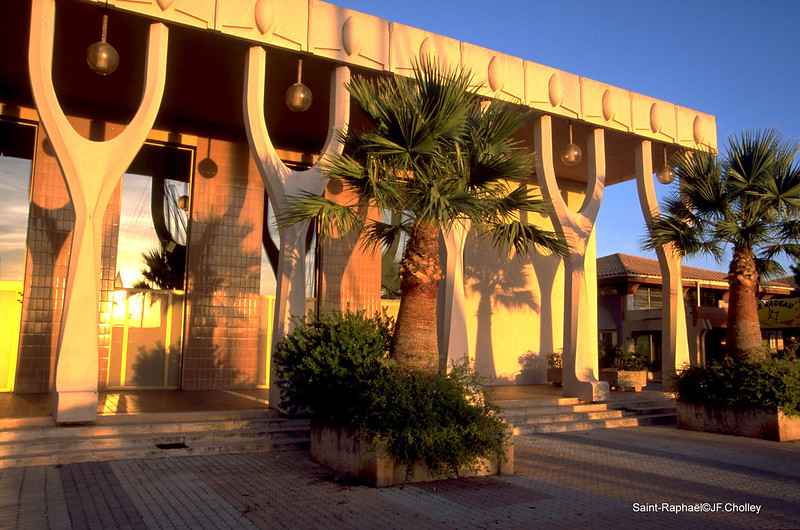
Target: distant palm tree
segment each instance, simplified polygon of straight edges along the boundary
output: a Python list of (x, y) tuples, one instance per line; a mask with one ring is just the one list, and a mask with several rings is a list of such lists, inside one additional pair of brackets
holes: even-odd
[(796, 258), (800, 252), (800, 170), (795, 162), (799, 144), (785, 140), (776, 130), (742, 132), (739, 136), (729, 138), (727, 152), (719, 157), (708, 151), (687, 151), (678, 155), (675, 161), (679, 178), (679, 187), (664, 203), (664, 214), (651, 225), (643, 246), (649, 250), (671, 242), (682, 255), (711, 254), (721, 261), (728, 246), (732, 249), (728, 278), (729, 296), (726, 348), (728, 354), (739, 360), (764, 358), (757, 306), (757, 298), (760, 278), (783, 274), (784, 270), (774, 258), (786, 253)]
[[(531, 153), (509, 137), (533, 116), (529, 108), (495, 100), (487, 102), (470, 89), (472, 75), (465, 71), (448, 69), (424, 58), (414, 68), (412, 79), (401, 77), (372, 79), (354, 78), (346, 87), (371, 124), (369, 131), (349, 131), (344, 137), (345, 151), (325, 161), (326, 177), (339, 180), (357, 198), (350, 204), (340, 205), (319, 196), (294, 197), (279, 222), (286, 226), (308, 219), (317, 219), (321, 234), (344, 233), (354, 229), (363, 232), (365, 243), (374, 250), (391, 244), (403, 233), (409, 238), (399, 266), (401, 301), (390, 354), (411, 371), (431, 374), (439, 368), (436, 322), (436, 298), (442, 273), (439, 261), (439, 233), (450, 229), (457, 222), (467, 222), (503, 251), (527, 254), (531, 245), (564, 256), (568, 245), (554, 233), (520, 221), (520, 212), (549, 213), (549, 205), (524, 185), (533, 168)], [(395, 223), (379, 221), (364, 214), (371, 209), (386, 212)]]

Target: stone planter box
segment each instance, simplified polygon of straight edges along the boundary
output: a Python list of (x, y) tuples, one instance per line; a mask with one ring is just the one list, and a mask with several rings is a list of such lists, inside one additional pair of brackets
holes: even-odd
[(632, 389), (634, 391), (641, 391), (643, 387), (647, 385), (647, 371), (628, 371), (612, 369), (602, 369), (600, 372), (600, 380), (608, 383), (610, 388), (618, 390)]
[(563, 368), (547, 368), (546, 374), (546, 378), (547, 382), (552, 383), (557, 386), (561, 386), (563, 382), (562, 376)]
[(734, 435), (778, 441), (800, 440), (800, 417), (787, 417), (775, 407), (756, 407), (748, 409), (737, 409), (730, 407), (714, 405), (690, 403), (678, 400), (677, 405), (677, 427), (683, 429)]
[[(424, 465), (416, 465), (412, 473), (407, 476), (405, 466), (397, 464), (383, 449), (373, 450), (370, 443), (362, 438), (354, 437), (353, 429), (345, 427), (311, 426), (311, 456), (314, 461), (342, 473), (347, 473), (350, 477), (360, 479), (375, 487), (385, 487), (405, 483), (430, 481), (456, 477), (453, 475), (432, 475)], [(480, 469), (477, 473), (467, 469), (459, 470), (459, 477), (484, 476), (514, 473), (513, 462), (513, 443), (510, 443), (503, 458), (499, 461), (491, 462), (487, 460), (480, 462)]]
[(525, 369), (521, 370), (519, 374), (516, 375), (515, 380), (515, 384), (524, 385), (543, 384), (542, 376), (544, 375), (542, 369), (539, 369)]

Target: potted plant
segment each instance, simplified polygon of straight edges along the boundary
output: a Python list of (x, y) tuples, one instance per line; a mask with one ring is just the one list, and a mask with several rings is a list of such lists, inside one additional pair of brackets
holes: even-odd
[(613, 368), (608, 368), (600, 370), (600, 380), (608, 382), (610, 388), (620, 390), (632, 389), (634, 391), (641, 391), (643, 387), (647, 385), (647, 377), (648, 363), (646, 358), (636, 351), (629, 351), (619, 346), (614, 349)]
[(562, 350), (560, 349), (547, 355), (547, 361), (548, 365), (547, 370), (547, 381), (557, 386), (561, 386), (563, 381), (562, 376)]

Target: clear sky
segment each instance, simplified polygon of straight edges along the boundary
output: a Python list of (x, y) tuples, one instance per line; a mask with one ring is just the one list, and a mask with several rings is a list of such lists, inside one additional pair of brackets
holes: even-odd
[[(727, 137), (743, 129), (777, 127), (787, 138), (800, 139), (800, 0), (606, 0), (541, 1), (537, 0), (332, 0), (335, 4), (502, 52), (716, 116), (719, 147), (724, 148)], [(653, 257), (641, 250), (640, 244), (645, 228), (633, 181), (607, 188), (597, 225), (597, 256), (618, 252)], [(725, 271), (728, 263), (718, 264), (711, 260), (691, 260), (686, 264)], [(668, 188), (656, 184), (658, 192)]]

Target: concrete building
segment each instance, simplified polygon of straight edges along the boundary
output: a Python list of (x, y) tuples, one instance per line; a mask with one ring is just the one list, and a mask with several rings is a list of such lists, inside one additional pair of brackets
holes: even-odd
[[(53, 392), (53, 415), (58, 422), (94, 421), (98, 389), (129, 388), (209, 389), (270, 387), (272, 399), (278, 399), (269, 368), (270, 345), (286, 331), (290, 316), (314, 307), (380, 308), (380, 258), (359, 253), (351, 236), (317, 247), (313, 233), (300, 226), (277, 233), (268, 221), (288, 196), (304, 191), (337, 197), (343, 192), (328, 185), (315, 164), (326, 153), (341, 149), (333, 132), (362, 122), (341, 85), (353, 75), (407, 75), (420, 54), (471, 69), (485, 96), (531, 106), (541, 113), (521, 134), (538, 156), (536, 171), (529, 179), (556, 208), (552, 219), (527, 219), (563, 231), (573, 250), (563, 263), (545, 256), (509, 260), (478, 248), (468, 232), (444, 234), (446, 274), (441, 290), (440, 342), (444, 355), (473, 357), (476, 368), (499, 382), (513, 381), (519, 355), (528, 351), (545, 353), (564, 347), (565, 394), (603, 400), (608, 388), (597, 380), (597, 320), (594, 224), (605, 186), (637, 178), (645, 220), (656, 211), (653, 167), (680, 148), (716, 148), (715, 117), (551, 67), (314, 0), (22, 0), (0, 6), (5, 29), (0, 35), (4, 58), (0, 72), (0, 201), (3, 217), (0, 378), (14, 392)], [(679, 260), (666, 248), (659, 254), (665, 285), (664, 363), (679, 367), (687, 357)], [(111, 75), (98, 75), (87, 67), (87, 48), (100, 38), (118, 50), (119, 66)], [(283, 96), (297, 80), (310, 89), (314, 102), (307, 112), (292, 112)], [(572, 141), (585, 153), (577, 165), (565, 165), (558, 156)], [(95, 69), (111, 68), (115, 59), (94, 50)]]
[[(611, 345), (618, 345), (630, 350), (636, 350), (649, 357), (652, 370), (661, 371), (662, 359), (662, 332), (664, 325), (662, 320), (663, 298), (661, 271), (656, 260), (623, 254), (615, 254), (598, 258), (597, 267), (599, 318), (598, 325), (601, 340)], [(721, 360), (727, 324), (728, 286), (726, 273), (691, 267), (682, 267), (682, 280), (690, 363), (703, 364), (712, 360)], [(797, 286), (790, 277), (764, 282), (760, 294), (761, 306), (770, 306), (768, 301), (787, 298), (796, 293)], [(763, 318), (764, 340), (775, 350), (783, 347), (783, 332), (777, 333), (778, 322), (771, 326), (768, 321), (769, 311)], [(783, 328), (792, 328), (793, 322)], [(794, 309), (794, 298), (790, 306)]]

